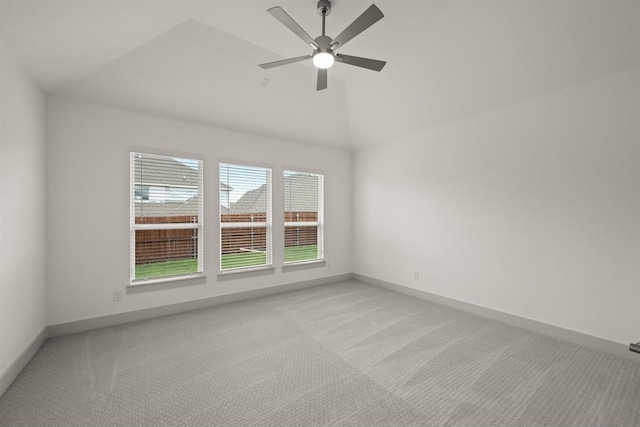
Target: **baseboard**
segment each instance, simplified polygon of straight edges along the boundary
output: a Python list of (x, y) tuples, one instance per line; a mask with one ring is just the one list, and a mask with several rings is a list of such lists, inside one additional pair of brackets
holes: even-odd
[(590, 335), (507, 313), (441, 296), (424, 291), (354, 273), (353, 278), (361, 282), (381, 287), (415, 297), (437, 304), (449, 307), (515, 326), (544, 335), (566, 341), (585, 347), (604, 352), (630, 360), (640, 362), (640, 355), (630, 352), (627, 344), (619, 343)]
[(53, 337), (75, 333), (137, 321), (195, 310), (238, 301), (270, 295), (285, 292), (347, 280), (353, 278), (352, 273), (344, 274), (275, 286), (250, 290), (191, 301), (144, 309), (76, 321), (50, 325), (48, 329), (49, 337)]
[(27, 346), (21, 353), (4, 372), (0, 374), (0, 397), (5, 392), (36, 353), (48, 337), (48, 328), (44, 327), (41, 331)]

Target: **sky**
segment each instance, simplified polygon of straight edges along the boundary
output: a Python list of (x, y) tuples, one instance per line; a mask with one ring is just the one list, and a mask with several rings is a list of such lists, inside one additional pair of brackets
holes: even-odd
[(228, 208), (228, 202), (233, 203), (238, 200), (247, 192), (258, 188), (267, 182), (267, 178), (270, 173), (270, 169), (259, 167), (221, 163), (220, 166), (220, 181), (232, 187), (232, 191), (228, 193), (228, 201), (226, 196), (227, 192), (222, 192), (220, 203)]

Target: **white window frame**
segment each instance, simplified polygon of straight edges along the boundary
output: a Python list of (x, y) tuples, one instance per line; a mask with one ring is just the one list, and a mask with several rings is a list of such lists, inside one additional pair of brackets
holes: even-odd
[[(324, 219), (324, 174), (320, 172), (307, 171), (297, 168), (288, 168), (283, 170), (283, 186), (287, 173), (299, 173), (303, 174), (314, 175), (318, 177), (318, 202), (317, 221), (285, 221), (283, 232), (286, 232), (286, 227), (308, 227), (313, 226), (317, 227), (317, 257), (314, 259), (284, 262), (283, 266), (288, 266), (313, 263), (325, 262), (324, 233), (325, 222)], [(283, 199), (283, 214), (286, 209), (286, 194)], [(283, 252), (286, 251), (286, 241), (284, 241)], [(283, 259), (284, 260), (284, 252)]]
[[(130, 152), (130, 243), (130, 279), (129, 286), (135, 286), (205, 277), (203, 261), (204, 257), (204, 193), (203, 189), (204, 179), (204, 163), (202, 159), (195, 158), (191, 155), (170, 155), (163, 153), (156, 153), (147, 151), (137, 150)], [(136, 216), (135, 177), (135, 156), (143, 154), (171, 158), (180, 158), (199, 163), (199, 176), (198, 191), (200, 200), (197, 223), (174, 223), (152, 224), (136, 224), (135, 220)], [(197, 230), (197, 271), (192, 273), (186, 274), (159, 276), (140, 279), (136, 279), (136, 231), (141, 230), (166, 230), (168, 229), (192, 229)]]
[[(222, 199), (219, 200), (219, 213), (218, 217), (219, 229), (219, 259), (218, 274), (222, 275), (262, 270), (273, 269), (273, 241), (272, 237), (273, 227), (272, 215), (273, 187), (273, 169), (269, 166), (239, 161), (227, 161), (221, 160), (218, 165), (218, 178), (220, 181), (220, 170), (223, 165), (261, 169), (265, 170), (266, 187), (267, 191), (266, 198), (267, 205), (265, 218), (265, 222), (234, 222), (224, 223), (221, 221), (222, 209)], [(265, 253), (266, 258), (265, 264), (222, 269), (223, 252), (222, 230), (226, 228), (255, 228), (257, 227), (264, 227), (266, 232)], [(218, 191), (220, 195), (221, 182), (221, 180), (218, 185)], [(232, 187), (231, 183), (226, 184)]]

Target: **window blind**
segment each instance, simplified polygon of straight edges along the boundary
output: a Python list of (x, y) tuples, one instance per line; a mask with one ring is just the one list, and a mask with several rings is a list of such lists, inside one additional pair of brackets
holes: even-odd
[(284, 226), (285, 263), (307, 262), (307, 261), (324, 259), (324, 176), (320, 174), (285, 170), (284, 175)]
[(272, 265), (272, 173), (270, 168), (224, 163), (220, 164), (220, 270), (238, 270)]
[(201, 160), (173, 157), (147, 153), (134, 152), (130, 154), (130, 207), (130, 277), (131, 283), (153, 279), (186, 275), (203, 272), (202, 252), (203, 208), (202, 197), (203, 169)]

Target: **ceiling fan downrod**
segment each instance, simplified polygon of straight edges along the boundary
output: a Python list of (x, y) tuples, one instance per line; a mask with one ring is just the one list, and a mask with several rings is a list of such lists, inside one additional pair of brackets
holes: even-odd
[(322, 15), (322, 36), (325, 36), (325, 19), (331, 12), (331, 2), (328, 0), (319, 0), (317, 4), (317, 8), (318, 14)]

